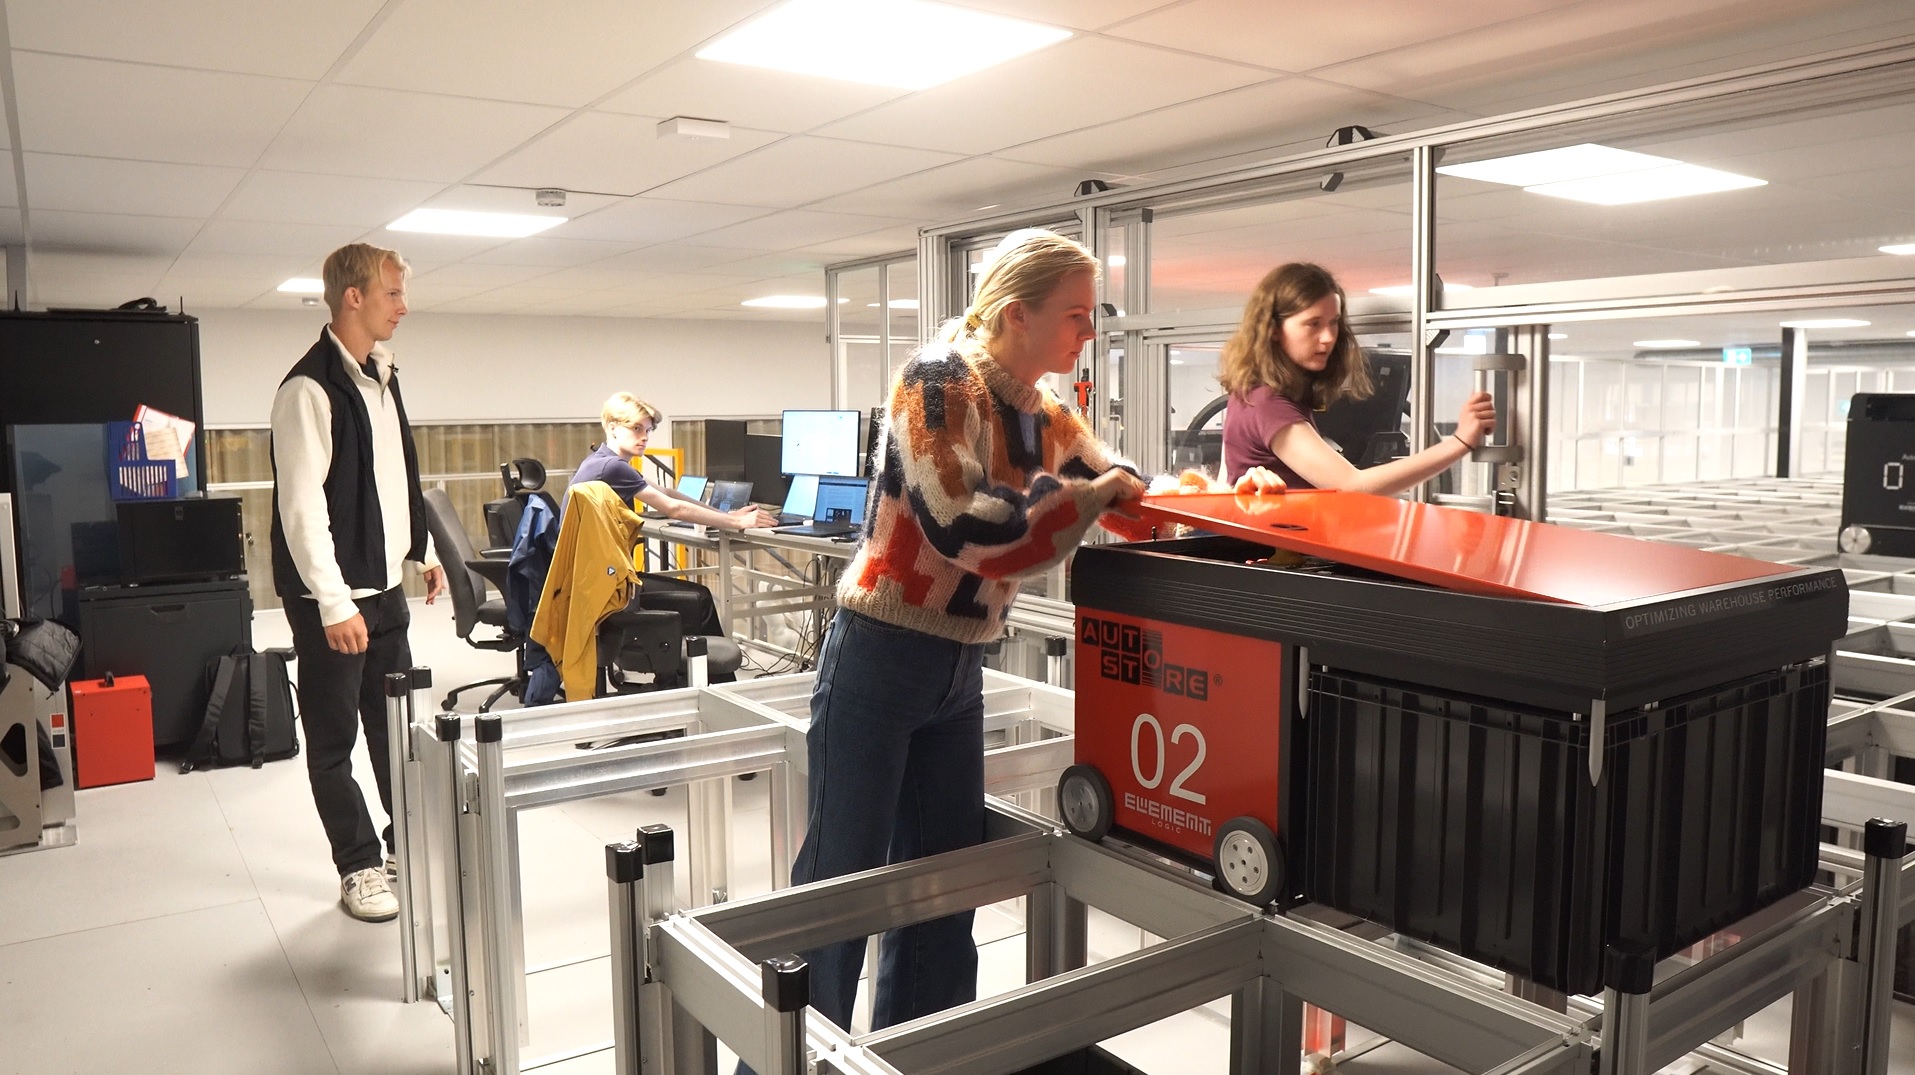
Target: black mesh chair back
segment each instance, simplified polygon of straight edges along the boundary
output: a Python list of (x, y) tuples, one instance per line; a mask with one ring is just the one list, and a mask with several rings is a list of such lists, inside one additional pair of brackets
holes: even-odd
[(479, 606), (485, 601), (486, 589), (483, 579), (465, 565), (478, 556), (446, 492), (438, 487), (422, 491), (428, 528), (446, 574), (448, 590), (453, 602), (456, 634), (463, 639), (468, 638), (479, 622)]

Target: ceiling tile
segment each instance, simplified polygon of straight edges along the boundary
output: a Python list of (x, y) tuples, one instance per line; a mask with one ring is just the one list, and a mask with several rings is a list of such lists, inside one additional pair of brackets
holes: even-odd
[(36, 210), (43, 209), (159, 216), (211, 216), (245, 173), (240, 169), (117, 160), (36, 153), (24, 154), (29, 203)]
[(13, 59), (23, 144), (31, 151), (206, 165), (251, 167), (312, 90), (310, 82), (22, 52)]
[(443, 187), (440, 183), (259, 170), (251, 172), (222, 209), (221, 218), (231, 220), (341, 226), (364, 228), (384, 225), (436, 195)]
[(818, 130), (824, 135), (971, 154), (984, 153), (1269, 79), (1268, 71), (1104, 38), (1077, 38), (921, 92)]
[(1175, 7), (1182, 1), (1168, 3), (1164, 0), (953, 0), (956, 6), (967, 7), (1049, 25), (1080, 30), (1099, 30), (1143, 13), (1162, 8)]
[(269, 294), (280, 300), (284, 309), (301, 309), (300, 296), (278, 293), (270, 286), (262, 288), (254, 281), (227, 280), (175, 274), (168, 274), (155, 285), (155, 297), (178, 310), (189, 313), (197, 309), (216, 308), (237, 308)]
[(235, 254), (227, 253), (207, 254), (199, 253), (184, 255), (174, 260), (169, 271), (169, 275), (228, 281), (248, 281), (267, 289), (276, 287), (286, 279), (296, 276), (318, 277), (325, 250), (318, 255), (303, 257), (298, 254)]
[(735, 128), (727, 140), (658, 135), (656, 118), (588, 111), (510, 155), (477, 177), (478, 182), (521, 187), (554, 187), (624, 196), (634, 195), (749, 152), (779, 139), (777, 133)]
[(32, 260), (33, 268), (51, 275), (92, 274), (145, 277), (149, 282), (155, 281), (167, 272), (174, 259), (166, 255), (121, 254), (92, 251), (70, 251), (46, 249), (36, 246)]
[(566, 205), (559, 207), (545, 207), (537, 205), (536, 196), (537, 186), (503, 186), (480, 184), (465, 184), (448, 188), (425, 203), (431, 207), (475, 211), (577, 217), (622, 201), (620, 197), (611, 195), (566, 191)]
[(1093, 127), (1000, 150), (996, 156), (1064, 168), (1073, 167), (1135, 174), (1163, 161), (1187, 162), (1258, 151), (1273, 153), (1279, 147), (1305, 139), (1310, 150), (1320, 147), (1335, 128), (1356, 123), (1393, 134), (1461, 117), (1424, 104), (1329, 84), (1309, 78), (1284, 78), (1218, 94)]
[(343, 83), (576, 107), (584, 106), (663, 62), (698, 45), (764, 6), (766, 0), (572, 0), (559, 7), (505, 0), (408, 0), (384, 23), (339, 76)]
[(427, 271), (428, 267), (463, 261), (480, 254), (520, 240), (503, 240), (493, 237), (477, 237), (394, 231), (380, 227), (358, 235), (357, 240), (398, 251), (417, 272)]
[(654, 72), (597, 107), (607, 111), (655, 117), (683, 116), (722, 120), (738, 126), (788, 133), (802, 132), (908, 94), (908, 90), (841, 81), (685, 57)]
[(998, 209), (1067, 199), (1076, 181), (1093, 174), (983, 155), (937, 167), (815, 203), (811, 208), (848, 212), (878, 212), (924, 224), (938, 223), (963, 217), (988, 205)]
[(332, 250), (356, 240), (363, 230), (351, 227), (264, 223), (244, 221), (214, 220), (208, 222), (187, 250), (190, 255), (281, 255), (298, 257), (310, 262), (321, 262)]
[(67, 212), (36, 208), (32, 211), (33, 241), (36, 248), (41, 246), (114, 251), (149, 254), (177, 254), (184, 250), (205, 222), (195, 217), (165, 217)]
[(416, 274), (408, 285), (409, 289), (431, 290), (442, 285), (453, 287), (482, 287), (493, 288), (519, 284), (548, 275), (552, 270), (548, 267), (481, 264), (468, 261), (443, 266), (421, 274)]
[(781, 251), (843, 239), (905, 224), (905, 219), (795, 210), (777, 213), (732, 226), (700, 234), (696, 241), (701, 245), (732, 247), (749, 251)]
[(716, 204), (647, 197), (625, 199), (607, 208), (571, 221), (557, 230), (566, 236), (629, 243), (651, 244), (672, 241), (766, 215), (770, 211), (760, 207)]
[(954, 154), (807, 136), (791, 136), (770, 146), (653, 191), (661, 197), (734, 204), (789, 208), (953, 161)]
[(314, 92), (261, 160), (260, 167), (287, 171), (447, 182), (458, 181), (509, 152), (567, 115), (560, 109), (330, 84)]
[(627, 252), (631, 249), (630, 244), (558, 238), (543, 234), (510, 242), (467, 259), (467, 263), (486, 264), (561, 267), (584, 265)]
[[(34, 277), (32, 291), (37, 302), (47, 307), (110, 308), (141, 297), (160, 297), (154, 294), (159, 274), (98, 273), (75, 271), (49, 272)], [(31, 264), (36, 271), (40, 267), (37, 256)], [(172, 301), (162, 299), (169, 307)]]
[(317, 80), (378, 12), (386, 0), (330, 0), (322, 5), (305, 0), (194, 0), (140, 13), (121, 0), (8, 0), (6, 11), (12, 46), (16, 51), (35, 50), (210, 70), (248, 73)]
[[(1307, 71), (1342, 61), (1424, 43), (1501, 22), (1574, 5), (1580, 0), (1477, 0), (1467, 5), (1433, 4), (1418, 0), (1345, 0), (1333, 5), (1300, 5), (1275, 9), (1265, 0), (1194, 0), (1133, 20), (1109, 31), (1116, 36), (1291, 72)], [(1472, 40), (1466, 51), (1484, 58)]]

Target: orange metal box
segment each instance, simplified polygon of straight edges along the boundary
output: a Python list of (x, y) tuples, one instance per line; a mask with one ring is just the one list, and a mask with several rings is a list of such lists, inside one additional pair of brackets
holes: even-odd
[(103, 679), (71, 682), (74, 758), (76, 783), (80, 789), (154, 779), (155, 770), (151, 687), (144, 676), (109, 677)]

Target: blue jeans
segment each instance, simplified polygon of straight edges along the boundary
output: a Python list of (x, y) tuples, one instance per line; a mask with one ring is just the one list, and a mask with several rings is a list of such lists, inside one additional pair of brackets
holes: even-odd
[[(982, 646), (947, 640), (841, 609), (827, 631), (812, 697), (808, 738), (808, 832), (793, 867), (792, 884), (799, 885), (971, 846), (983, 841)], [(977, 952), (972, 936), (973, 912), (892, 930), (881, 939), (873, 1029), (889, 1026), (976, 999)], [(855, 939), (802, 954), (811, 967), (811, 1005), (844, 1028), (849, 1026), (866, 943)]]

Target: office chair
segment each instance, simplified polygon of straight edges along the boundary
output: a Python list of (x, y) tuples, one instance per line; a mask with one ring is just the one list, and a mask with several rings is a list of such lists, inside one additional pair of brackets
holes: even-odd
[(534, 495), (545, 499), (556, 513), (558, 504), (544, 489), (547, 479), (547, 471), (538, 459), (523, 457), (499, 465), (504, 493), (503, 497), (485, 503), (482, 510), (487, 529), (488, 552), (512, 547), (522, 517), (526, 499)]
[[(495, 564), (500, 574), (490, 585), (503, 592), (503, 572), (508, 565), (504, 559), (480, 559), (445, 490), (436, 487), (422, 491), (428, 527), (442, 562), (455, 615), (455, 634), (476, 649), (515, 653), (518, 667), (512, 676), (482, 680), (460, 686), (444, 696), (443, 707), (449, 711), (455, 709), (459, 694), (481, 687), (496, 687), (479, 709), (483, 713), (508, 693), (516, 695), (523, 689), (523, 637), (506, 630), (506, 611), (503, 596), (487, 600), (487, 580), (474, 565), (480, 565), (489, 570)], [(500, 628), (501, 634), (498, 638), (475, 638), (473, 633), (479, 624)]]
[[(710, 682), (733, 682), (743, 661), (742, 648), (727, 635), (719, 622), (710, 590), (699, 584), (660, 574), (643, 574), (640, 594), (624, 609), (614, 612), (601, 621), (597, 638), (600, 695), (686, 686), (685, 638), (701, 637), (707, 646), (707, 671)], [(634, 674), (651, 674), (650, 682), (633, 683), (625, 677)]]

